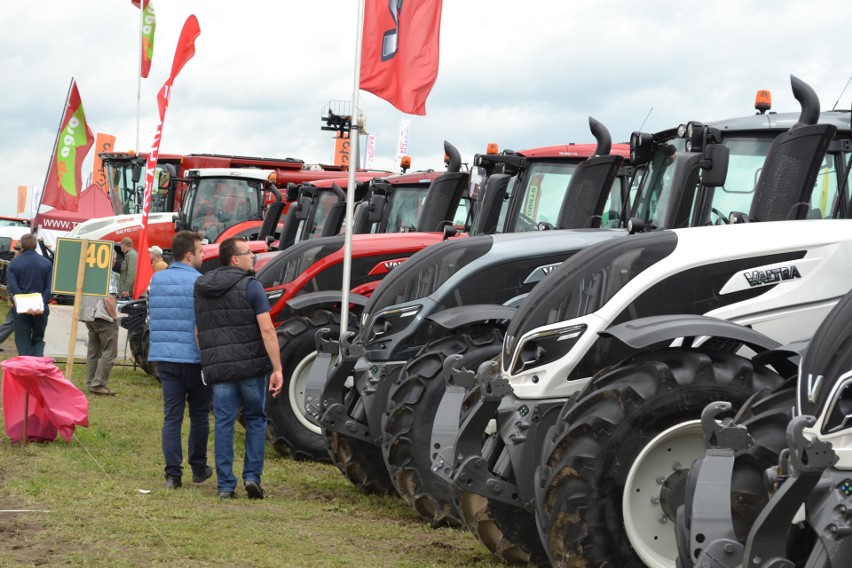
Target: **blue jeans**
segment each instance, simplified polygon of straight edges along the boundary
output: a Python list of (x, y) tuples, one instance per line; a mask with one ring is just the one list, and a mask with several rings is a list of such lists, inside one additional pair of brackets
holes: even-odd
[(210, 387), (202, 383), (200, 365), (168, 362), (156, 362), (162, 388), (164, 411), (164, 419), (162, 431), (162, 447), (165, 464), (165, 476), (181, 477), (183, 460), (181, 438), (181, 432), (185, 406), (188, 406), (190, 425), (188, 441), (188, 461), (194, 474), (201, 475), (207, 470), (207, 444), (209, 436), (209, 418), (211, 395)]
[(262, 376), (233, 382), (217, 383), (213, 385), (213, 408), (215, 420), (214, 444), (217, 478), (217, 488), (219, 492), (229, 492), (235, 490), (237, 482), (233, 472), (234, 453), (233, 448), (234, 426), (241, 403), (245, 422), (245, 452), (242, 478), (244, 482), (255, 481), (260, 484), (264, 461), (267, 422), (264, 409), (266, 394), (267, 376)]
[(35, 316), (23, 313), (14, 315), (14, 328), (16, 347), (19, 355), (39, 356), (43, 356), (45, 344), (44, 337), (49, 315), (49, 306), (45, 304), (43, 315)]

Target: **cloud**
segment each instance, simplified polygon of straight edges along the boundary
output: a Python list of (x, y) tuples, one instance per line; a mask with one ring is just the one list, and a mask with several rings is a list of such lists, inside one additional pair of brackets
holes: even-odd
[[(522, 5), (506, 0), (444, 2), (439, 76), (423, 117), (412, 117), (411, 147), (414, 169), (441, 168), (445, 138), (457, 146), (467, 162), (490, 141), (511, 149), (593, 141), (588, 129), (588, 115), (607, 125), (615, 141), (625, 141), (645, 120), (644, 131), (661, 130), (689, 120), (712, 120), (751, 114), (754, 94), (758, 88), (772, 89), (775, 110), (798, 110), (788, 85), (791, 72), (811, 84), (820, 96), (823, 108), (852, 106), (852, 90), (839, 97), (852, 71), (845, 54), (852, 3), (832, 0), (815, 5), (791, 0), (760, 4), (730, 0), (701, 4), (672, 1), (585, 3), (543, 0)], [(308, 162), (330, 162), (332, 157), (331, 133), (320, 130), (320, 109), (331, 100), (351, 100), (355, 57), (355, 2), (340, 0), (306, 3), (243, 0), (239, 3), (186, 0), (154, 1), (158, 16), (154, 61), (149, 79), (137, 82), (138, 10), (122, 0), (91, 0), (87, 2), (6, 0), (0, 4), (0, 19), (7, 24), (0, 39), (0, 74), (5, 80), (0, 95), (0, 213), (13, 213), (17, 185), (42, 185), (70, 78), (76, 77), (91, 129), (117, 135), (117, 150), (136, 148), (138, 90), (138, 139), (143, 152), (150, 146), (157, 123), (156, 93), (167, 76), (181, 24), (191, 12), (197, 15), (202, 31), (196, 45), (196, 55), (177, 78), (163, 133), (162, 151), (176, 153), (216, 153), (300, 158)], [(401, 114), (385, 102), (366, 92), (360, 98), (370, 132), (377, 136), (377, 166), (396, 170), (395, 151)]]

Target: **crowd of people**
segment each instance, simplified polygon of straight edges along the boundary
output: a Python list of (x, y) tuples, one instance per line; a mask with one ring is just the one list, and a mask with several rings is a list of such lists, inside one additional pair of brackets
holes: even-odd
[[(246, 241), (234, 237), (220, 243), (220, 267), (202, 275), (202, 234), (181, 230), (172, 240), (172, 263), (165, 263), (161, 247), (153, 246), (148, 250), (154, 271), (148, 292), (150, 339), (148, 361), (156, 363), (163, 396), (163, 425), (161, 435), (166, 489), (179, 489), (183, 483), (183, 453), (181, 433), (185, 411), (190, 416), (187, 456), (193, 483), (200, 484), (216, 474), (218, 496), (223, 499), (236, 498), (238, 481), (234, 469), (234, 425), (240, 412), (245, 421), (245, 451), (241, 476), (247, 498), (264, 499), (262, 483), (266, 430), (265, 402), (267, 390), (277, 397), (283, 385), (282, 367), (268, 300), (253, 271), (255, 256)], [(18, 355), (43, 356), (52, 282), (52, 263), (36, 252), (36, 236), (24, 235), (7, 270), (7, 288), (12, 305), (7, 320), (0, 325), (0, 343), (14, 331)], [(113, 272), (107, 296), (83, 296), (78, 319), (87, 326), (86, 389), (96, 396), (114, 396), (107, 384), (117, 355), (119, 322), (118, 301), (131, 299), (139, 256), (131, 239), (125, 236), (118, 244), (123, 255), (118, 273)], [(214, 468), (208, 461), (211, 403), (214, 419)]]

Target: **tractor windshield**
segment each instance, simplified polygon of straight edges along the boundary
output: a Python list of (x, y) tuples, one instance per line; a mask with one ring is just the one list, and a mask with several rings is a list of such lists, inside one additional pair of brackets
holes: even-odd
[(206, 177), (192, 179), (188, 193), (192, 197), (183, 202), (182, 215), (190, 229), (198, 232), (210, 243), (215, 242), (218, 235), (228, 228), (244, 221), (261, 219), (260, 206), (261, 183), (259, 180), (247, 179)]
[[(520, 185), (516, 185), (511, 189), (518, 198), (514, 200), (519, 208), (517, 215), (518, 219), (513, 232), (535, 231), (539, 229), (539, 223), (547, 223), (557, 227), (558, 217), (566, 192), (568, 185), (577, 166), (577, 162), (566, 162), (532, 162), (523, 176), (523, 180)], [(501, 223), (497, 226), (504, 226), (503, 222), (506, 213), (505, 208), (501, 213)]]
[[(727, 137), (723, 141), (730, 150), (729, 164), (725, 185), (712, 191), (711, 218), (703, 220), (700, 224), (715, 223), (724, 222), (733, 211), (748, 214), (754, 197), (754, 190), (763, 167), (765, 159), (773, 139), (770, 135), (769, 136)], [(838, 194), (838, 178), (836, 164), (836, 155), (828, 153), (825, 157), (819, 171), (811, 199), (811, 218), (831, 218)]]
[[(116, 215), (141, 213), (143, 200), (145, 176), (144, 166), (140, 165), (136, 167), (138, 179), (134, 182), (134, 171), (133, 162), (126, 160), (104, 161), (103, 167), (113, 210)], [(152, 192), (150, 212), (166, 212), (168, 201), (168, 187), (160, 187), (167, 184), (162, 168), (158, 166), (155, 171), (154, 188)], [(161, 178), (164, 183), (160, 183)]]
[(588, 247), (560, 265), (532, 290), (510, 323), (504, 347), (504, 369), (508, 364), (520, 338), (532, 330), (543, 326), (575, 319), (595, 312), (607, 303), (614, 295), (639, 274), (673, 252), (677, 243), (677, 235), (669, 230), (637, 235), (623, 239), (616, 239)]

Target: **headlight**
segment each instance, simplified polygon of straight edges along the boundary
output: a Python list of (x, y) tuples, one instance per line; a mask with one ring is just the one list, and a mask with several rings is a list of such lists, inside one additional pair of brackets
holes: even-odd
[(362, 328), (362, 336), (366, 344), (375, 341), (390, 333), (396, 333), (406, 328), (421, 309), (422, 305), (415, 305), (402, 308), (389, 310), (378, 313), (372, 320), (370, 324)]
[(533, 335), (524, 340), (519, 349), (511, 370), (513, 375), (527, 369), (542, 366), (559, 359), (569, 352), (587, 328), (585, 324), (550, 330)]

